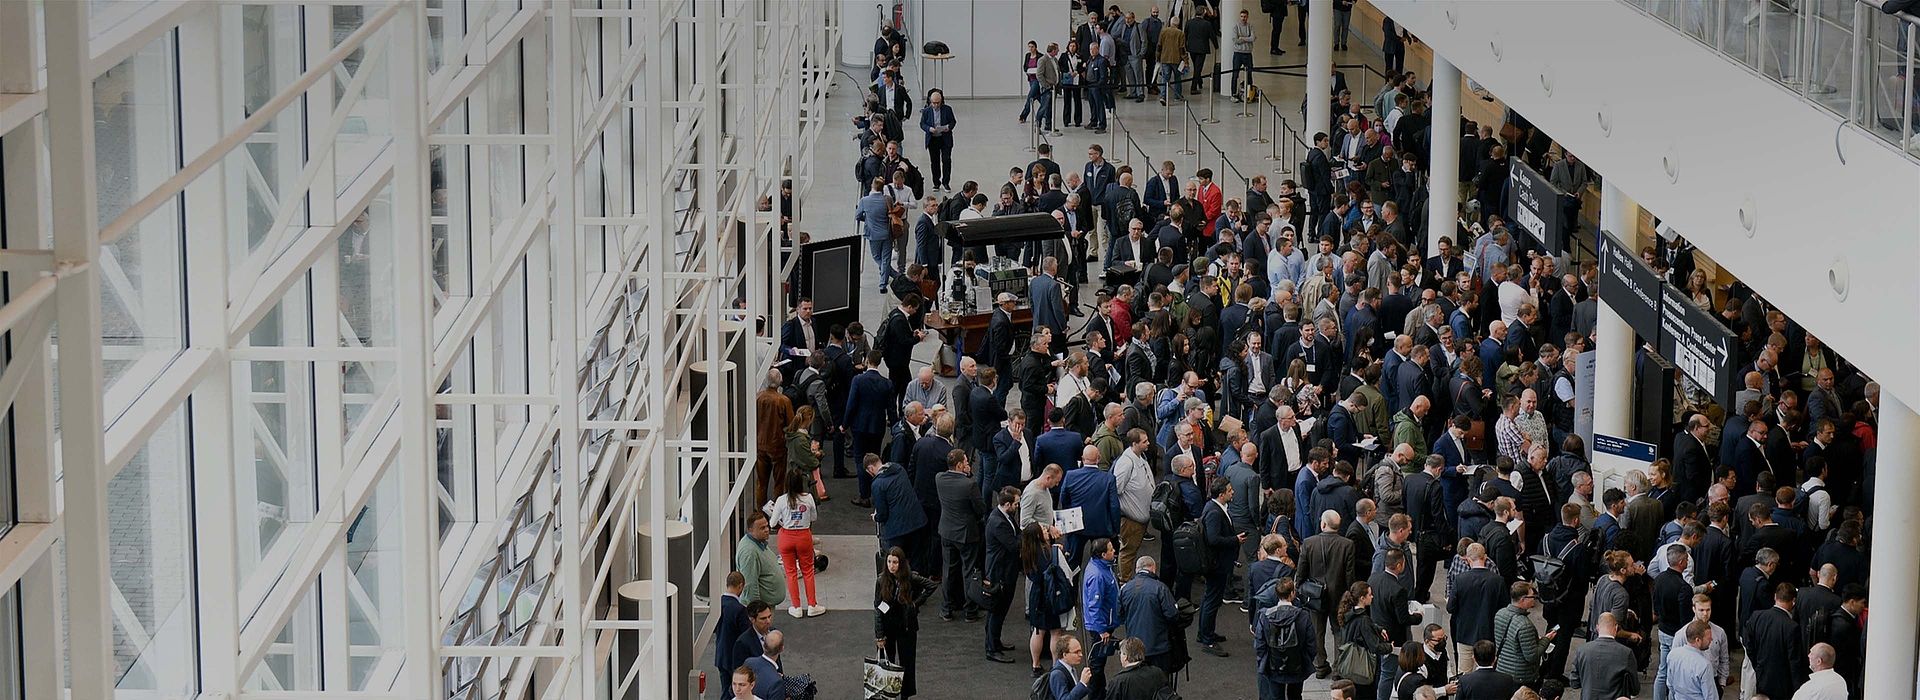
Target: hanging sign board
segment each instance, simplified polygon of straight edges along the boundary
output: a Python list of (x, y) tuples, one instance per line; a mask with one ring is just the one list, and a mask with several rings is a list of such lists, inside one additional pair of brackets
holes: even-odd
[(1635, 332), (1644, 338), (1654, 338), (1658, 335), (1660, 323), (1660, 281), (1657, 275), (1640, 260), (1638, 254), (1630, 247), (1620, 242), (1611, 232), (1601, 231), (1598, 238), (1599, 278), (1600, 299), (1622, 317)]
[(1732, 333), (1716, 319), (1671, 285), (1662, 285), (1661, 331), (1659, 335), (1659, 346), (1662, 355), (1667, 358), (1691, 380), (1714, 395), (1717, 402), (1727, 406), (1732, 400)]
[(1511, 193), (1508, 216), (1521, 229), (1529, 234), (1553, 256), (1565, 255), (1566, 246), (1564, 224), (1562, 220), (1561, 192), (1554, 188), (1546, 178), (1518, 159), (1511, 160), (1509, 185)]

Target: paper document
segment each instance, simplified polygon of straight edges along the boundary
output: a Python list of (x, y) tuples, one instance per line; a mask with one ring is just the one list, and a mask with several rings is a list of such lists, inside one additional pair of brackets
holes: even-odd
[(1377, 438), (1371, 437), (1353, 445), (1365, 451), (1373, 451), (1379, 449), (1380, 445)]
[(1084, 529), (1084, 510), (1079, 507), (1055, 510), (1055, 524), (1063, 534), (1073, 533)]

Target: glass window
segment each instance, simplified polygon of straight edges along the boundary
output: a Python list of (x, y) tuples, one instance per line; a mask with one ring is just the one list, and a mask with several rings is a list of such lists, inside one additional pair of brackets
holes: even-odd
[(0, 700), (18, 700), (23, 697), (24, 691), (22, 673), (22, 630), (20, 624), (19, 596), (17, 587), (0, 594)]
[(164, 423), (107, 486), (110, 571), (117, 688), (189, 695), (197, 690), (197, 650), (192, 585), (192, 489), (185, 407)]

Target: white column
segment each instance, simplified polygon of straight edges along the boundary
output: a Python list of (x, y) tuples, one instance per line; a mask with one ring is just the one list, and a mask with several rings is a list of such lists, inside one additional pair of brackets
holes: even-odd
[[(839, 0), (843, 23), (842, 40), (840, 44), (840, 63), (850, 67), (869, 68), (872, 63), (872, 49), (880, 29), (880, 4), (864, 0)], [(1017, 18), (1019, 9), (1016, 3), (1012, 9)], [(955, 46), (961, 51), (971, 47)]]
[[(1594, 431), (1598, 434), (1628, 436), (1631, 432), (1633, 373), (1634, 331), (1621, 316), (1602, 302), (1598, 307), (1594, 344), (1597, 353), (1595, 365)], [(1631, 231), (1637, 217), (1637, 206), (1609, 181), (1603, 186), (1601, 212), (1601, 228), (1631, 244)]]
[[(1459, 189), (1456, 182), (1459, 160), (1461, 106), (1459, 69), (1436, 53), (1433, 58), (1432, 82), (1433, 94), (1430, 116), (1432, 120), (1430, 151), (1427, 256), (1438, 255), (1438, 242), (1441, 237), (1456, 235)], [(1465, 241), (1454, 240), (1457, 246)]]
[(1308, 30), (1308, 58), (1305, 138), (1311, 143), (1314, 133), (1330, 132), (1332, 74), (1333, 26), (1333, 0), (1309, 0)]
[[(1245, 8), (1241, 0), (1219, 0), (1217, 18), (1220, 29), (1220, 38), (1218, 51), (1217, 70), (1229, 70), (1232, 65), (1234, 50), (1234, 32), (1239, 22), (1238, 13)], [(1223, 79), (1219, 84), (1219, 96), (1231, 97), (1234, 93), (1230, 79)], [(1250, 16), (1255, 13), (1250, 10), (1249, 24), (1256, 24), (1257, 18)]]
[(1899, 697), (1911, 694), (1916, 672), (1915, 620), (1920, 618), (1920, 592), (1915, 585), (1915, 561), (1920, 558), (1920, 538), (1913, 534), (1920, 523), (1920, 510), (1912, 506), (1920, 490), (1920, 474), (1902, 460), (1920, 448), (1920, 414), (1890, 393), (1883, 391), (1878, 415), (1879, 459), (1874, 492), (1875, 529), (1876, 534), (1869, 579), (1880, 582), (1871, 588), (1869, 604), (1877, 623), (1868, 627), (1864, 685), (1869, 692), (1864, 697)]

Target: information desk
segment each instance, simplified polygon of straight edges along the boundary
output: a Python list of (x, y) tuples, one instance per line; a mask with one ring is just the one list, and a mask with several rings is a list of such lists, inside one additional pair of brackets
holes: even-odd
[[(946, 344), (963, 354), (976, 354), (985, 343), (987, 331), (992, 319), (993, 309), (987, 309), (980, 312), (949, 317), (937, 312), (928, 313), (924, 324), (927, 330), (940, 332)], [(1032, 308), (1023, 301), (1011, 314), (1011, 320), (1016, 331), (1016, 337), (1023, 336), (1031, 329), (1033, 315)], [(1022, 348), (1015, 348), (1016, 354)]]

